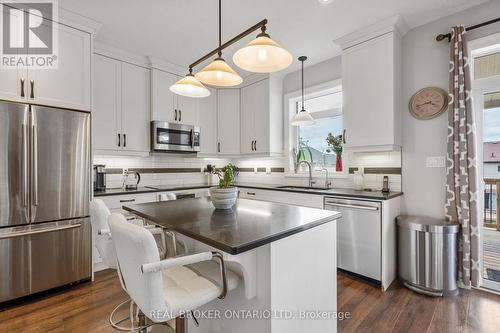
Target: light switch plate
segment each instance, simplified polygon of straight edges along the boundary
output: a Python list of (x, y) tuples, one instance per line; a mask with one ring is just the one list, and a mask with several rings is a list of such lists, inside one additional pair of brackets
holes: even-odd
[(428, 156), (426, 159), (426, 167), (431, 168), (444, 168), (445, 166), (445, 157), (443, 156)]

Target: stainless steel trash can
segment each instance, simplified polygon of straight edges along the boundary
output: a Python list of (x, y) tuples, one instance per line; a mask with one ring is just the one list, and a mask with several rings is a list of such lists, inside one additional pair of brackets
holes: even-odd
[(418, 216), (398, 216), (397, 220), (398, 232), (398, 267), (399, 277), (405, 286), (417, 292), (433, 296), (454, 295), (458, 294), (457, 281), (457, 237), (460, 226), (456, 223), (451, 223), (444, 220)]

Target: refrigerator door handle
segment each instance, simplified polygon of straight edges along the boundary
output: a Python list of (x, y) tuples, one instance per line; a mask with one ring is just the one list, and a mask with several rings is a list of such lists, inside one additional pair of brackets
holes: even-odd
[(33, 175), (33, 204), (34, 206), (38, 206), (38, 151), (37, 132), (38, 128), (36, 124), (32, 124), (32, 159), (33, 171), (32, 169)]
[(28, 158), (29, 160), (28, 135), (28, 128), (26, 124), (22, 124), (22, 144), (23, 150), (22, 154), (23, 154), (22, 158), (23, 180), (23, 206), (26, 207), (28, 206), (28, 196), (29, 190), (28, 185), (29, 177)]
[(42, 228), (34, 230), (24, 231), (19, 231), (7, 233), (0, 234), (0, 239), (3, 239), (20, 237), (32, 235), (58, 231), (70, 229), (74, 229), (82, 226), (81, 222), (76, 224), (73, 224), (55, 227), (49, 228)]

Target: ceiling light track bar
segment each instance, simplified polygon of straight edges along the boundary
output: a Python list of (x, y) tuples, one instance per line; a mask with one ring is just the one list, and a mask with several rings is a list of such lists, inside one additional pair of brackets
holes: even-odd
[(266, 30), (266, 25), (268, 22), (267, 18), (262, 20), (251, 27), (244, 31), (225, 43), (208, 53), (188, 66), (191, 73), (193, 68), (211, 57), (217, 54), (226, 48), (240, 40), (259, 29), (261, 29), (263, 35)]

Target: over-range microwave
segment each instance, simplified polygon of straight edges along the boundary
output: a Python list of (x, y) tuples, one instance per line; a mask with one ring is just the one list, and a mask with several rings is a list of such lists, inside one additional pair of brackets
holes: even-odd
[(151, 121), (151, 138), (150, 145), (151, 151), (158, 152), (171, 152), (192, 153), (200, 152), (200, 128), (195, 126), (182, 124), (159, 121)]

